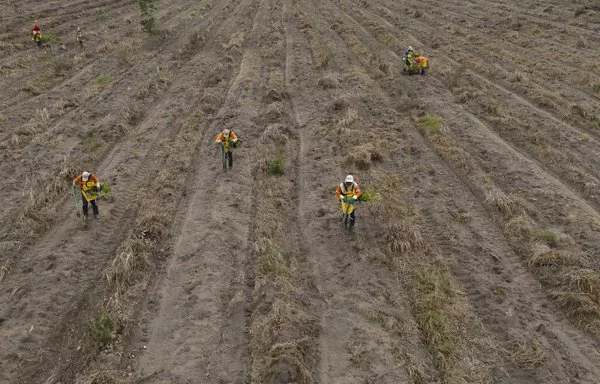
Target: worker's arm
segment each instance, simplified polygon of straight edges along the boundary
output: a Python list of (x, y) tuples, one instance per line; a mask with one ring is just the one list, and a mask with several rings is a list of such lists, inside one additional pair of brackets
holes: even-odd
[(344, 196), (342, 196), (342, 191), (340, 186), (338, 185), (336, 189), (336, 196), (339, 200), (340, 199)]

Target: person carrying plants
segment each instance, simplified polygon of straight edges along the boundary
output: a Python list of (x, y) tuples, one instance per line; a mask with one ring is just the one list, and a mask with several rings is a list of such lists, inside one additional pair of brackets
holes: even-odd
[(83, 48), (83, 33), (81, 29), (81, 27), (77, 27), (76, 35), (76, 39), (80, 46), (80, 48)]
[(402, 60), (405, 66), (406, 67), (410, 67), (408, 66), (412, 65), (412, 58), (414, 54), (413, 47), (411, 46), (409, 46), (405, 52), (403, 54)]
[(37, 21), (36, 21), (32, 29), (32, 40), (35, 41), (39, 48), (43, 48), (43, 37), (41, 32), (41, 28), (39, 26)]
[(350, 221), (349, 226), (352, 227), (354, 226), (356, 217), (355, 214), (355, 207), (354, 205), (360, 197), (362, 193), (358, 184), (354, 180), (353, 175), (347, 175), (344, 182), (339, 184), (336, 189), (336, 197), (340, 200), (342, 212), (346, 215), (349, 215)]
[(215, 142), (220, 145), (222, 149), (223, 161), (223, 169), (227, 169), (227, 165), (231, 170), (233, 163), (233, 158), (232, 149), (236, 147), (239, 141), (237, 135), (230, 129), (224, 129), (216, 138)]
[(96, 200), (97, 198), (97, 193), (101, 191), (101, 187), (99, 179), (93, 174), (89, 172), (84, 172), (73, 180), (72, 187), (73, 193), (78, 185), (79, 185), (82, 197), (82, 205), (84, 218), (84, 222), (87, 222), (88, 212), (88, 203), (91, 203), (93, 211), (94, 218), (99, 218), (99, 212)]
[(428, 66), (428, 58), (422, 55), (418, 55), (414, 60), (415, 63), (421, 75), (425, 75), (426, 70)]

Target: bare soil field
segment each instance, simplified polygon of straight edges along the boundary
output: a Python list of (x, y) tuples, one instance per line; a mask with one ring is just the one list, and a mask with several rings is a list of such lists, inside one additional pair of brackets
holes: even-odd
[[(7, 0), (0, 3), (0, 358), (0, 383), (88, 384), (245, 383), (557, 383), (600, 383), (600, 7), (592, 1), (424, 0), (158, 0), (153, 33), (141, 30), (138, 0)], [(69, 183), (86, 169), (113, 187), (109, 197), (99, 202), (101, 218), (84, 227), (74, 213)], [(342, 229), (335, 187), (352, 173), (368, 198), (357, 204), (357, 226), (352, 232)], [(233, 128), (243, 142), (234, 152), (234, 168), (224, 172), (214, 137), (225, 128)], [(429, 56), (430, 68), (425, 76), (404, 75), (400, 58), (409, 45)], [(50, 41), (40, 50), (29, 36), (35, 20)], [(83, 48), (74, 39), (78, 25), (85, 31)]]

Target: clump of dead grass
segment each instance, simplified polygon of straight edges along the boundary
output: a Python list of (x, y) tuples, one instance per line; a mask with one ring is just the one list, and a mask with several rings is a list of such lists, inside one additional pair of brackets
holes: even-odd
[(497, 188), (493, 188), (486, 192), (486, 202), (496, 207), (496, 208), (506, 219), (521, 215), (526, 213), (524, 205), (521, 199), (514, 195), (505, 193), (501, 190)]
[(574, 291), (567, 289), (555, 291), (552, 295), (558, 307), (566, 313), (570, 320), (583, 330), (599, 335), (600, 333), (600, 307), (597, 296), (584, 292)]
[(135, 101), (129, 101), (123, 108), (120, 112), (116, 122), (114, 124), (114, 130), (118, 135), (127, 134), (131, 131), (131, 128), (135, 126), (142, 120), (144, 115), (144, 111), (139, 103)]
[(262, 239), (260, 246), (258, 243), (254, 248), (259, 250), (254, 267), (255, 273), (256, 288), (260, 288), (263, 284), (271, 284), (276, 286), (280, 289), (291, 289), (292, 284), (291, 279), (292, 274), (290, 269), (287, 265), (284, 257), (280, 250), (269, 241), (266, 239)]
[[(268, 382), (285, 382), (308, 383), (313, 381), (306, 361), (312, 344), (311, 335), (313, 331), (315, 319), (304, 312), (291, 295), (294, 290), (294, 272), (277, 246), (270, 239), (262, 238), (254, 243), (254, 251), (256, 258), (254, 267), (255, 283), (254, 291), (255, 301), (258, 307), (253, 313), (250, 330), (252, 357), (252, 363), (250, 375), (253, 382), (261, 383)], [(265, 300), (265, 296), (272, 299)]]
[(158, 95), (160, 92), (162, 90), (169, 86), (170, 82), (169, 76), (167, 72), (157, 67), (156, 71), (152, 73), (146, 82), (142, 85), (138, 91), (137, 98), (143, 100), (149, 97)]
[[(0, 266), (0, 283), (8, 273), (10, 270), (10, 264), (8, 259), (6, 259), (4, 263)], [(5, 253), (4, 251), (3, 253)]]
[(561, 250), (553, 250), (543, 245), (538, 245), (533, 248), (533, 253), (528, 262), (529, 266), (534, 269), (544, 267), (559, 267), (577, 264), (577, 259), (570, 252)]
[(110, 284), (114, 284), (118, 286), (122, 286), (127, 284), (139, 273), (150, 265), (150, 261), (147, 254), (150, 248), (148, 242), (138, 234), (132, 231), (118, 249), (111, 265), (105, 273), (107, 279)]
[(339, 84), (338, 80), (336, 76), (332, 74), (327, 74), (319, 79), (317, 85), (318, 83), (318, 86), (324, 89), (333, 89), (337, 88)]
[(359, 114), (357, 109), (352, 108), (348, 108), (345, 117), (338, 121), (338, 134), (344, 135), (345, 134), (349, 134), (354, 127), (355, 129), (360, 120)]
[(75, 384), (124, 384), (129, 382), (123, 380), (120, 376), (118, 371), (108, 370), (102, 370), (104, 371), (95, 372), (85, 375), (85, 377), (78, 377), (75, 382)]
[(30, 119), (28, 123), (23, 126), (22, 132), (29, 135), (34, 135), (48, 128), (50, 124), (51, 118), (50, 113), (46, 107), (41, 109), (36, 109), (35, 116)]
[(512, 347), (505, 351), (505, 353), (514, 364), (525, 369), (531, 369), (539, 367), (546, 360), (547, 352), (543, 345), (535, 340), (530, 342), (517, 342)]
[(531, 218), (527, 215), (523, 214), (520, 214), (510, 218), (505, 225), (505, 230), (506, 234), (512, 238), (518, 239), (521, 241), (529, 241), (533, 234), (535, 224)]
[(329, 112), (339, 112), (349, 108), (350, 104), (349, 96), (345, 95), (341, 95), (334, 98), (327, 108)]
[(57, 56), (52, 59), (50, 65), (51, 63), (52, 74), (56, 77), (62, 76), (65, 72), (71, 69), (73, 65), (73, 63), (69, 58), (61, 56)]
[(383, 161), (383, 156), (376, 146), (370, 143), (366, 143), (361, 145), (355, 146), (351, 152), (345, 157), (344, 162), (345, 165), (350, 168), (355, 167), (361, 170), (367, 170), (375, 163)]
[(476, 166), (471, 155), (469, 154), (462, 148), (457, 145), (452, 138), (446, 135), (436, 135), (430, 138), (431, 142), (435, 147), (437, 153), (444, 158), (452, 162), (461, 173), (468, 175), (472, 173)]

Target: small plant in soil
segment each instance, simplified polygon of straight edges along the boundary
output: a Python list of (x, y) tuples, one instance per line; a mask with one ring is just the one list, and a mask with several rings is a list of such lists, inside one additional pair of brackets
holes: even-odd
[(431, 115), (427, 114), (419, 118), (418, 124), (419, 128), (425, 132), (430, 135), (439, 134), (442, 125), (442, 121), (439, 116)]
[(144, 31), (149, 33), (154, 32), (155, 28), (155, 23), (154, 14), (157, 8), (156, 4), (158, 0), (138, 0), (140, 10), (141, 18), (140, 22)]
[(102, 88), (104, 88), (111, 84), (114, 80), (114, 79), (112, 76), (108, 75), (100, 75), (95, 79), (95, 83)]
[(89, 326), (89, 335), (96, 344), (99, 349), (102, 349), (112, 342), (118, 335), (121, 331), (121, 327), (118, 323), (108, 311), (102, 310), (94, 322)]
[(543, 230), (536, 232), (534, 235), (534, 239), (545, 243), (549, 246), (552, 247), (556, 247), (558, 244), (558, 237), (556, 233), (550, 230)]
[(118, 50), (118, 56), (119, 64), (123, 66), (126, 65), (130, 64), (131, 58), (132, 53), (130, 48), (125, 46), (121, 46)]
[(363, 202), (377, 201), (380, 200), (381, 196), (380, 195), (369, 188), (365, 188), (360, 197), (359, 200)]
[(267, 173), (271, 175), (280, 175), (284, 174), (285, 170), (286, 162), (285, 156), (281, 154), (279, 154), (267, 162)]
[(96, 15), (95, 20), (96, 22), (100, 22), (105, 21), (111, 18), (111, 15), (104, 9), (100, 9)]
[(95, 137), (86, 138), (83, 144), (84, 147), (87, 152), (92, 152), (101, 147), (104, 146), (104, 142), (100, 139), (94, 138)]

